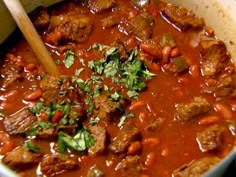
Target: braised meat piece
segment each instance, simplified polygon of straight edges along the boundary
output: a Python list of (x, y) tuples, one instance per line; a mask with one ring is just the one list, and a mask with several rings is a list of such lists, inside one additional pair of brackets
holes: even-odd
[(50, 15), (48, 13), (47, 9), (43, 7), (39, 7), (33, 12), (35, 13), (30, 14), (30, 16), (31, 20), (36, 28), (37, 29), (46, 29), (48, 26), (50, 22)]
[(6, 59), (3, 63), (3, 64), (0, 69), (0, 82), (1, 80), (0, 85), (1, 87), (6, 88), (12, 85), (17, 83), (17, 81), (22, 81), (24, 78), (23, 73), (24, 69), (23, 62), (21, 57), (18, 57), (10, 53), (6, 55)]
[(35, 123), (36, 123), (37, 119), (35, 115), (30, 112), (27, 108), (25, 108), (17, 112), (12, 115), (5, 117), (4, 121), (3, 121), (5, 129), (6, 129), (9, 134), (19, 134), (26, 131)]
[(143, 41), (144, 40), (151, 38), (152, 36), (153, 29), (152, 24), (152, 18), (149, 16), (145, 14), (140, 14), (131, 19), (127, 20), (128, 19), (122, 19), (119, 27), (122, 32), (127, 33), (130, 35), (133, 35), (138, 38), (138, 39)]
[(202, 152), (206, 152), (219, 149), (219, 148), (222, 144), (222, 140), (223, 136), (224, 128), (217, 125), (215, 125), (207, 128), (203, 131), (198, 133), (196, 139), (199, 145), (199, 147)]
[(55, 45), (56, 45), (61, 42), (76, 42), (81, 43), (86, 41), (89, 37), (92, 31), (92, 25), (89, 18), (85, 15), (77, 14), (79, 15), (74, 14), (76, 15), (60, 16), (52, 16), (50, 20), (49, 30), (50, 32), (47, 37), (46, 41)]
[(226, 64), (225, 61), (229, 59), (229, 56), (228, 56), (225, 44), (221, 41), (217, 40), (203, 40), (199, 42), (200, 49), (200, 53), (202, 57), (201, 66), (201, 68), (203, 76), (213, 76), (221, 72), (224, 68)]
[(179, 29), (182, 30), (186, 30), (190, 28), (201, 28), (204, 26), (204, 22), (203, 18), (198, 18), (193, 12), (186, 9), (185, 8), (169, 4), (168, 5), (164, 7), (161, 11), (162, 16), (167, 20), (171, 22), (175, 26)]
[(53, 176), (57, 174), (72, 170), (78, 168), (78, 162), (77, 160), (66, 156), (62, 156), (58, 154), (53, 154), (55, 155), (50, 155), (44, 156), (41, 162), (41, 171), (44, 175), (49, 176)]
[(139, 129), (133, 126), (129, 125), (125, 125), (118, 133), (116, 137), (112, 140), (110, 145), (109, 148), (112, 152), (117, 153), (121, 153), (125, 152), (128, 147), (132, 141), (134, 141), (138, 139), (140, 134)]
[(185, 103), (179, 104), (177, 104), (176, 107), (177, 112), (175, 116), (176, 119), (180, 120), (184, 123), (186, 123), (194, 119), (203, 114), (207, 113), (211, 109), (211, 105), (209, 103), (205, 98), (201, 97), (194, 97), (194, 101), (193, 99), (190, 103), (183, 104)]
[(95, 145), (91, 147), (88, 149), (88, 153), (91, 155), (96, 155), (104, 152), (106, 145), (105, 147), (106, 139), (106, 129), (103, 127), (96, 125), (94, 126), (90, 126), (89, 130), (91, 131), (93, 138), (94, 136), (95, 141)]
[(119, 17), (114, 15), (111, 15), (107, 17), (102, 20), (101, 19), (101, 24), (103, 28), (108, 28), (118, 25), (120, 21), (120, 18)]
[(94, 101), (95, 106), (94, 107), (95, 114), (101, 119), (105, 121), (109, 121), (114, 119), (116, 117), (120, 115), (120, 110), (117, 108), (122, 107), (122, 104), (120, 102), (116, 102), (109, 99), (107, 95), (104, 93), (95, 98)]
[(105, 172), (103, 172), (95, 166), (92, 167), (88, 170), (87, 177), (104, 177), (105, 176), (104, 173)]
[(102, 11), (107, 10), (115, 6), (116, 4), (116, 0), (88, 0), (88, 5), (91, 10), (96, 13), (98, 13)]
[(136, 155), (134, 156), (126, 156), (115, 168), (116, 170), (121, 172), (122, 176), (128, 177), (132, 176), (133, 177), (137, 177), (139, 176), (142, 169), (142, 166), (140, 161), (140, 157)]
[(199, 177), (203, 175), (206, 172), (213, 167), (218, 163), (219, 163), (220, 159), (217, 157), (205, 157), (200, 159), (192, 161), (188, 164), (183, 165), (183, 166), (178, 169), (177, 169), (172, 173), (172, 177)]
[(220, 76), (217, 80), (216, 84), (214, 85), (216, 86), (211, 89), (214, 91), (215, 96), (220, 97), (228, 96), (232, 96), (235, 97), (236, 95), (236, 75), (234, 72), (233, 74), (227, 75), (222, 74), (222, 76)]
[(2, 162), (11, 168), (11, 169), (19, 171), (21, 170), (30, 168), (37, 164), (41, 159), (42, 155), (41, 153), (37, 153), (29, 151), (25, 148), (21, 146), (14, 149), (10, 152), (6, 154), (2, 160)]

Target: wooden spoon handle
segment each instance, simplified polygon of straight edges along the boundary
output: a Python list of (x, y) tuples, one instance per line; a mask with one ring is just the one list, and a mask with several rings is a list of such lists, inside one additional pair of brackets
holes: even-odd
[(14, 19), (24, 36), (28, 43), (31, 47), (35, 55), (43, 66), (49, 74), (52, 74), (59, 75), (59, 71), (57, 67), (49, 53), (46, 47), (42, 41), (40, 37), (29, 18), (19, 0), (3, 0)]

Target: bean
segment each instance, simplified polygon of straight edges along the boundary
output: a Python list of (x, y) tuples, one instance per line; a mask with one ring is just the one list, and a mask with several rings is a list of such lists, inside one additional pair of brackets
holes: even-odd
[(141, 149), (142, 146), (141, 145), (140, 141), (134, 141), (133, 143), (132, 141), (128, 148), (128, 155), (134, 155), (139, 153)]
[(132, 36), (133, 37), (129, 37), (126, 42), (126, 48), (129, 49), (134, 49), (136, 45), (136, 41), (137, 42), (135, 38)]
[(150, 138), (145, 138), (142, 142), (143, 146), (158, 146), (160, 144), (160, 140), (158, 138), (154, 137), (148, 137)]
[(15, 106), (14, 105), (6, 101), (3, 101), (0, 105), (0, 109), (7, 110), (11, 109)]
[(147, 167), (149, 167), (153, 166), (156, 161), (156, 153), (155, 152), (151, 152), (149, 153), (148, 153), (146, 157), (145, 162), (144, 162)]
[(54, 114), (52, 118), (52, 122), (54, 123), (58, 123), (63, 117), (64, 116), (62, 112), (61, 111), (57, 109)]
[(145, 101), (141, 100), (133, 102), (132, 102), (129, 108), (130, 110), (134, 110), (144, 106), (145, 105)]
[(213, 115), (209, 116), (207, 116), (200, 119), (198, 122), (199, 125), (209, 125), (217, 123), (220, 121), (220, 117)]
[(19, 95), (20, 91), (19, 93), (19, 90), (15, 89), (16, 90), (11, 90), (2, 94), (1, 97), (5, 99), (5, 100), (10, 99), (12, 99)]
[(0, 155), (5, 155), (6, 153), (11, 151), (11, 149), (12, 151), (14, 147), (14, 143), (13, 143), (8, 135), (9, 134), (3, 133), (5, 132), (0, 132), (0, 145), (1, 143)]
[(32, 72), (35, 68), (36, 70), (36, 64), (32, 63), (30, 63), (26, 65), (26, 69), (27, 71), (31, 71)]
[(226, 105), (219, 103), (218, 103), (214, 105), (214, 109), (218, 112), (226, 119), (231, 119), (232, 117), (232, 112)]
[(180, 49), (176, 47), (175, 49), (174, 47), (171, 51), (170, 56), (173, 58), (180, 56), (181, 52), (180, 54)]
[(199, 65), (193, 64), (195, 65), (191, 65), (189, 69), (189, 71), (192, 76), (192, 77), (196, 78), (200, 76), (201, 75), (200, 70), (200, 69)]
[(170, 53), (171, 51), (171, 47), (169, 46), (165, 46), (162, 50), (162, 59), (163, 57), (162, 63), (164, 63), (165, 64), (169, 62)]
[(42, 95), (42, 90), (40, 89), (36, 89), (38, 90), (31, 91), (25, 94), (23, 98), (25, 99), (23, 100), (30, 101), (34, 101), (41, 97)]
[(140, 49), (146, 53), (158, 59), (160, 59), (162, 57), (162, 53), (157, 45), (153, 44), (141, 43), (140, 45)]

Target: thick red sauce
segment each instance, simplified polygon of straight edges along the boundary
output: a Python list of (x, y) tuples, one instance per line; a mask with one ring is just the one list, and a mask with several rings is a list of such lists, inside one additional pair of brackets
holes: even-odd
[[(159, 38), (166, 33), (170, 33), (176, 42), (176, 45), (186, 59), (189, 67), (194, 66), (197, 68), (192, 74), (190, 69), (183, 73), (176, 75), (163, 69), (163, 65), (157, 61), (152, 63), (149, 59), (145, 60), (149, 70), (157, 75), (147, 82), (147, 88), (140, 92), (138, 99), (131, 99), (131, 104), (125, 110), (130, 111), (130, 107), (136, 102), (142, 102), (142, 105), (131, 110), (135, 117), (126, 119), (125, 123), (139, 128), (142, 137), (140, 141), (142, 145), (141, 150), (137, 153), (144, 168), (138, 176), (147, 177), (157, 176), (164, 177), (171, 176), (172, 172), (184, 164), (188, 163), (193, 160), (208, 156), (216, 156), (223, 159), (231, 150), (235, 143), (235, 138), (227, 126), (227, 122), (235, 123), (234, 117), (236, 116), (235, 107), (236, 103), (235, 99), (228, 97), (223, 97), (217, 98), (211, 93), (207, 94), (202, 92), (202, 88), (205, 84), (205, 78), (201, 75), (200, 66), (201, 57), (199, 53), (200, 50), (197, 44), (200, 39), (200, 35), (204, 34), (204, 30), (195, 30), (181, 31), (177, 29), (163, 19), (158, 10), (166, 4), (162, 3), (156, 6), (157, 10), (157, 15), (153, 17), (153, 32), (152, 36)], [(58, 67), (62, 75), (73, 76), (76, 69), (84, 67), (78, 59), (82, 58), (87, 62), (93, 60), (101, 59), (101, 54), (96, 51), (86, 51), (93, 43), (98, 43), (110, 46), (118, 38), (124, 42), (134, 36), (122, 33), (117, 26), (105, 29), (101, 28), (101, 20), (113, 13), (117, 12), (109, 10), (98, 13), (92, 13), (87, 7), (83, 6), (79, 3), (75, 3), (65, 2), (62, 6), (58, 5), (51, 9), (54, 15), (64, 14), (78, 10), (82, 10), (91, 21), (93, 29), (89, 39), (82, 43), (73, 43), (75, 42), (64, 43), (60, 46), (46, 43), (47, 33), (46, 31), (41, 34), (44, 41), (48, 49), (55, 61), (60, 61)], [(95, 165), (108, 176), (118, 177), (124, 175), (114, 169), (117, 165), (126, 154), (118, 155), (106, 150), (103, 154), (92, 157), (84, 153), (75, 153), (78, 158), (78, 169), (56, 175), (59, 177), (86, 176), (89, 169)], [(220, 103), (225, 106), (230, 114), (230, 118), (224, 116), (224, 114), (216, 109), (209, 113), (202, 115), (190, 122), (184, 123), (175, 119), (176, 109), (177, 104), (190, 102), (196, 96), (200, 96), (206, 98), (213, 107), (216, 103)], [(12, 98), (10, 97), (5, 100), (0, 100), (3, 119), (8, 116), (25, 107), (30, 107), (32, 102), (37, 102), (38, 100), (29, 101), (29, 102), (23, 100), (24, 96), (34, 85), (39, 86), (39, 80), (27, 78), (6, 88), (1, 87), (0, 94), (2, 95), (12, 90), (18, 90), (20, 93)], [(212, 123), (224, 126), (227, 129), (224, 131), (222, 143), (218, 151), (202, 152), (196, 140), (196, 135), (211, 125), (200, 125), (199, 122), (204, 118), (213, 114), (220, 119)], [(28, 64), (33, 64), (40, 65), (37, 61), (32, 51), (24, 39), (20, 39), (8, 52), (22, 58), (25, 69)], [(121, 17), (126, 18), (140, 12), (131, 5), (129, 1), (121, 0), (117, 2), (116, 9)], [(71, 68), (67, 69), (63, 62), (65, 56), (62, 50), (64, 44), (75, 53), (75, 61)], [(36, 143), (44, 154), (53, 153), (52, 147), (56, 142), (45, 141), (36, 139)], [(149, 124), (159, 117), (164, 118), (164, 121), (160, 128), (150, 131), (145, 129)], [(114, 123), (105, 128), (110, 137), (115, 137), (120, 130), (116, 123)], [(32, 166), (32, 168), (17, 172), (24, 176), (37, 176), (37, 171), (38, 165)], [(19, 135), (11, 135), (10, 139), (16, 147), (21, 145), (24, 138)], [(86, 67), (80, 76), (83, 79), (88, 79), (92, 72), (90, 68)], [(146, 144), (142, 142), (149, 138), (154, 138), (159, 142), (155, 144)], [(7, 133), (1, 119), (0, 126), (0, 130)], [(33, 72), (25, 70), (25, 73), (33, 74)], [(85, 120), (84, 125), (88, 125), (89, 120)], [(113, 85), (108, 79), (107, 84)], [(35, 68), (39, 70), (40, 66)]]

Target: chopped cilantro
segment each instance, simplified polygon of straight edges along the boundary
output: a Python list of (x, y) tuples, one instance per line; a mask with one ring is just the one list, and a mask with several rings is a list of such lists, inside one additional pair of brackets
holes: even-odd
[(133, 90), (129, 90), (127, 93), (127, 95), (131, 98), (137, 98), (139, 94), (138, 93), (137, 91)]
[(33, 107), (29, 109), (31, 113), (32, 112), (34, 114), (39, 114), (43, 108), (44, 107), (42, 102), (38, 102), (40, 103), (36, 103)]
[(42, 127), (45, 131), (46, 130), (53, 127), (52, 123), (50, 122), (39, 121), (37, 122), (38, 126)]
[(33, 143), (32, 141), (28, 141), (24, 143), (23, 146), (24, 147), (29, 151), (34, 152), (39, 152), (41, 148)]
[(92, 45), (87, 49), (87, 51), (91, 51), (93, 49), (98, 49), (100, 52), (104, 50), (104, 49), (108, 47), (108, 46), (102, 44), (96, 43)]
[(59, 132), (58, 137), (58, 147), (61, 153), (63, 153), (69, 148), (76, 151), (82, 152), (86, 150), (95, 144), (95, 140), (94, 139), (90, 132), (85, 128), (81, 128), (74, 137), (72, 137), (67, 134), (63, 132)]
[(84, 66), (85, 67), (86, 66), (85, 61), (83, 58), (80, 58), (79, 60), (83, 67)]
[(74, 57), (74, 52), (71, 51), (71, 50), (67, 50), (69, 51), (66, 51), (65, 56), (65, 58), (63, 62), (64, 62), (66, 68), (69, 69), (74, 63), (75, 58)]
[(99, 60), (97, 60), (89, 61), (88, 66), (95, 72), (100, 75), (102, 75), (104, 70), (105, 60), (103, 59)]
[(118, 122), (118, 127), (122, 127), (125, 122), (127, 119), (128, 118), (134, 118), (135, 115), (132, 113), (125, 113), (120, 119), (119, 124)]
[(120, 101), (121, 97), (122, 97), (121, 94), (116, 91), (116, 92), (110, 95), (109, 96), (110, 99), (114, 101)]
[(100, 118), (98, 117), (94, 118), (92, 118), (89, 120), (89, 124), (93, 126), (97, 124), (100, 120)]
[(93, 98), (94, 98), (100, 95), (101, 91), (102, 91), (102, 87), (99, 85), (95, 85), (93, 92)]
[(94, 108), (94, 104), (91, 104), (88, 109), (88, 115), (91, 115), (93, 112)]
[(80, 75), (83, 70), (84, 72), (84, 68), (79, 68), (81, 69), (76, 69), (75, 74), (77, 76), (79, 76)]

